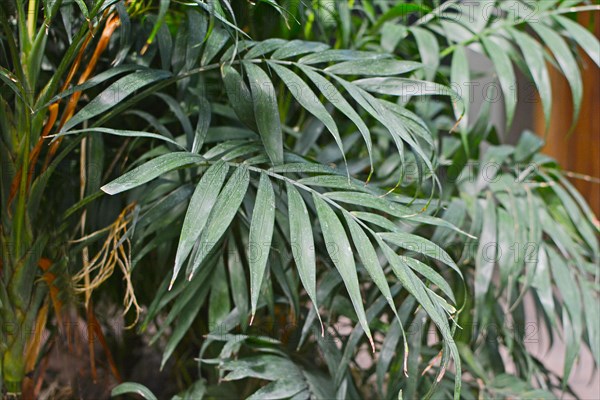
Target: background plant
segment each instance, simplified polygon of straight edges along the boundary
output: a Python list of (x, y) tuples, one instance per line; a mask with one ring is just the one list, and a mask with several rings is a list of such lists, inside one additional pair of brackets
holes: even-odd
[[(312, 2), (131, 2), (98, 0), (93, 2), (9, 2), (2, 6), (2, 173), (2, 324), (35, 328), (32, 337), (3, 333), (1, 379), (7, 392), (36, 393), (26, 377), (53, 342), (39, 339), (52, 307), (54, 335), (60, 335), (64, 304), (81, 304), (89, 326), (95, 326), (94, 301), (110, 303), (123, 300), (130, 324), (147, 305), (137, 329), (162, 352), (162, 366), (172, 371), (184, 397), (324, 398), (403, 397), (549, 397), (563, 389), (583, 342), (598, 360), (598, 222), (554, 162), (539, 153), (543, 141), (526, 131), (515, 146), (505, 145), (489, 121), (489, 103), (473, 114), (467, 84), (472, 78), (465, 49), (490, 57), (505, 97), (507, 127), (518, 104), (514, 89), (516, 66), (537, 86), (549, 121), (551, 96), (546, 61), (562, 72), (570, 82), (577, 117), (582, 91), (576, 48), (578, 44), (598, 63), (598, 41), (572, 18), (576, 12), (598, 10), (598, 6), (582, 1)], [(524, 345), (527, 316), (524, 299), (532, 299), (536, 317), (568, 342), (563, 379), (557, 379)], [(149, 398), (154, 396), (142, 386), (123, 383), (113, 393), (137, 391)], [(125, 284), (112, 274), (118, 268)]]

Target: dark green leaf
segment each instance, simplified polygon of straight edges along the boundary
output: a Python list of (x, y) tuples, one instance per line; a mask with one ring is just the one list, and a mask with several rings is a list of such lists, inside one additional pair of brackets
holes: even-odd
[(289, 398), (306, 389), (306, 383), (297, 379), (282, 379), (270, 383), (253, 393), (247, 400), (281, 399)]
[(273, 233), (275, 214), (275, 196), (272, 185), (267, 175), (263, 173), (261, 175), (250, 227), (249, 238), (249, 255), (251, 306), (251, 323), (255, 314), (260, 290), (269, 255)]
[(414, 27), (410, 29), (410, 30), (415, 37), (420, 54), (422, 63), (425, 67), (425, 75), (428, 80), (433, 80), (436, 74), (440, 61), (440, 52), (437, 40), (434, 34), (422, 28)]
[(574, 107), (574, 112), (572, 120), (572, 128), (574, 127), (578, 119), (581, 107), (581, 103), (583, 95), (583, 84), (579, 67), (573, 55), (564, 40), (553, 30), (541, 24), (532, 24), (531, 26), (544, 42), (545, 45), (551, 50), (571, 88)]
[(474, 288), (475, 292), (475, 298), (479, 305), (482, 306), (484, 298), (487, 294), (491, 283), (494, 268), (496, 261), (496, 257), (498, 249), (496, 214), (496, 204), (493, 199), (491, 192), (488, 192), (483, 217), (483, 226), (477, 251), (477, 256), (475, 261), (476, 265), (475, 284)]
[(112, 128), (93, 127), (95, 128), (89, 128), (73, 130), (67, 131), (54, 136), (52, 136), (56, 138), (64, 136), (69, 135), (84, 133), (103, 133), (117, 136), (128, 137), (139, 137), (157, 139), (173, 144), (181, 150), (185, 150), (186, 149), (174, 140), (168, 137), (158, 134), (147, 132), (128, 130), (110, 129)]
[(247, 126), (251, 129), (257, 130), (257, 127), (253, 108), (252, 95), (246, 84), (237, 70), (230, 66), (226, 65), (222, 69), (222, 75), (229, 101), (239, 119)]
[(245, 63), (244, 67), (248, 75), (253, 102), (256, 123), (267, 153), (273, 165), (283, 164), (283, 140), (279, 112), (274, 88), (272, 82), (264, 71), (255, 65), (250, 63)]
[(327, 50), (305, 56), (300, 59), (298, 63), (307, 64), (314, 64), (330, 62), (337, 62), (359, 60), (374, 60), (392, 57), (390, 55), (376, 52), (357, 51), (355, 50), (339, 49), (341, 50)]
[(471, 102), (470, 95), (471, 88), (470, 84), (471, 84), (469, 65), (464, 47), (458, 46), (454, 52), (452, 60), (450, 80), (452, 84), (452, 88), (460, 95), (465, 108), (464, 111), (465, 114), (459, 125), (462, 131), (466, 131), (468, 124), (468, 113)]
[(229, 287), (224, 263), (221, 257), (217, 264), (211, 280), (209, 300), (208, 318), (209, 328), (212, 331), (218, 330), (220, 326), (222, 326), (223, 321), (231, 311)]
[(313, 199), (315, 203), (326, 247), (332, 261), (341, 275), (357, 315), (360, 324), (370, 341), (373, 350), (374, 352), (374, 344), (366, 317), (360, 291), (357, 273), (352, 250), (343, 226), (334, 212), (326, 202), (313, 193)]
[(524, 57), (537, 88), (542, 102), (545, 117), (546, 129), (549, 129), (550, 123), (550, 119), (552, 108), (552, 94), (550, 78), (544, 57), (544, 51), (537, 41), (533, 39), (527, 34), (514, 29), (511, 32), (516, 41), (520, 46)]
[(290, 70), (273, 63), (269, 64), (280, 77), (300, 105), (320, 120), (328, 129), (334, 138), (345, 161), (345, 155), (342, 140), (335, 122), (327, 110), (319, 100), (312, 90), (300, 77)]
[(62, 131), (67, 131), (75, 126), (96, 116), (112, 108), (123, 101), (137, 90), (152, 83), (165, 79), (171, 76), (170, 72), (159, 70), (143, 70), (128, 75), (116, 81), (92, 100), (71, 118), (64, 126)]
[(207, 222), (208, 217), (215, 204), (219, 193), (227, 175), (228, 167), (224, 162), (218, 162), (210, 167), (204, 174), (196, 187), (189, 204), (183, 224), (175, 258), (173, 277), (170, 286), (171, 288), (185, 260), (191, 252), (192, 248), (200, 236)]
[(320, 91), (327, 99), (331, 104), (339, 110), (355, 124), (359, 130), (365, 142), (371, 163), (372, 166), (372, 144), (369, 130), (363, 120), (341, 94), (334, 85), (309, 67), (300, 66), (299, 68), (308, 76)]
[(574, 39), (596, 64), (600, 67), (600, 42), (592, 33), (577, 23), (572, 21), (568, 18), (558, 15), (553, 17), (565, 28), (567, 33)]
[(128, 172), (102, 187), (101, 190), (108, 194), (112, 195), (126, 191), (148, 182), (163, 174), (186, 165), (202, 162), (204, 159), (199, 155), (183, 152), (176, 152), (160, 156)]
[[(290, 233), (290, 242), (292, 253), (302, 284), (305, 289), (315, 308), (319, 321), (321, 320), (318, 310), (318, 303), (316, 293), (316, 267), (315, 246), (312, 227), (308, 211), (302, 197), (294, 187), (290, 183), (286, 183), (286, 187), (288, 202)], [(321, 321), (321, 327), (323, 326)]]
[(326, 72), (341, 75), (357, 75), (380, 76), (389, 76), (402, 74), (413, 71), (422, 67), (421, 63), (410, 61), (402, 61), (390, 59), (377, 59), (373, 60), (360, 60), (348, 61), (336, 64), (333, 65), (325, 69)]
[(189, 268), (190, 271), (189, 278), (191, 280), (195, 272), (229, 227), (231, 222), (235, 216), (246, 193), (249, 182), (249, 170), (244, 166), (239, 166), (225, 185), (218, 197), (209, 215), (205, 228), (199, 238), (199, 248)]
[(258, 58), (275, 50), (283, 46), (288, 41), (278, 38), (271, 38), (257, 43), (248, 51), (244, 57), (244, 59), (251, 59)]
[[(218, 24), (216, 24), (208, 36), (204, 50), (201, 58), (200, 65), (204, 66), (211, 62), (219, 51), (220, 51), (227, 42), (230, 36), (230, 34)], [(192, 44), (192, 46), (198, 46), (198, 44)]]
[(313, 42), (298, 40), (292, 40), (274, 52), (271, 58), (276, 59), (285, 59), (308, 53), (316, 53), (324, 51), (329, 49), (329, 46), (327, 44), (319, 42)]
[(386, 278), (376, 252), (369, 238), (360, 226), (349, 213), (345, 212), (344, 216), (350, 231), (354, 245), (357, 250), (363, 265), (387, 301), (391, 308), (395, 311), (395, 307)]
[(111, 397), (115, 397), (120, 395), (129, 394), (135, 394), (147, 400), (157, 400), (156, 396), (145, 386), (137, 383), (129, 382), (125, 382), (118, 385), (112, 389), (111, 393)]
[(504, 96), (506, 110), (507, 130), (511, 127), (516, 106), (516, 78), (511, 61), (507, 53), (497, 44), (491, 39), (483, 37), (482, 42), (489, 57), (494, 64)]

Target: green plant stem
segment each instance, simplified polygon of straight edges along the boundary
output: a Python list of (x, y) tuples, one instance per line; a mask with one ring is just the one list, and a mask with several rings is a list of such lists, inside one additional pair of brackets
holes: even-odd
[(15, 251), (14, 256), (17, 260), (22, 256), (22, 252), (25, 247), (25, 237), (24, 232), (26, 221), (26, 202), (27, 184), (29, 163), (30, 143), (30, 130), (29, 117), (28, 113), (21, 109), (20, 115), (22, 116), (21, 121), (21, 127), (24, 137), (22, 147), (20, 168), (22, 172), (21, 174), (17, 196), (17, 204), (14, 219), (14, 229)]
[(37, 20), (38, 4), (37, 0), (29, 0), (28, 5), (27, 31), (28, 35), (28, 40), (31, 41), (35, 35), (35, 31)]

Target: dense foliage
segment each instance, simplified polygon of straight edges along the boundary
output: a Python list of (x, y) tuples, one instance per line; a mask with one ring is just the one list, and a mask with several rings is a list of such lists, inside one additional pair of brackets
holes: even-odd
[[(547, 123), (551, 123), (551, 91), (548, 68), (557, 68), (569, 81), (577, 120), (583, 92), (578, 45), (600, 66), (600, 43), (576, 18), (578, 12), (600, 10), (593, 2), (560, 0), (462, 1), (277, 1), (9, 0), (0, 5), (0, 115), (1, 201), (2, 207), (0, 283), (0, 384), (4, 392), (38, 396), (45, 373), (38, 368), (75, 308), (88, 323), (88, 332), (99, 338), (117, 378), (121, 379), (95, 314), (95, 304), (124, 304), (126, 323), (151, 342), (181, 392), (177, 398), (466, 398), (551, 398), (570, 387), (566, 383), (582, 347), (591, 349), (596, 366), (600, 361), (598, 220), (555, 162), (541, 153), (543, 132), (524, 132), (516, 145), (507, 144), (499, 132), (509, 129), (519, 102), (515, 86), (518, 68), (539, 91)], [(475, 73), (469, 64), (469, 52), (490, 58), (504, 99), (506, 128), (490, 124), (491, 94), (478, 110), (472, 110)], [(567, 343), (562, 376), (555, 376), (527, 347), (532, 322)], [(155, 395), (138, 383), (124, 383), (113, 394), (136, 392), (149, 399)]]

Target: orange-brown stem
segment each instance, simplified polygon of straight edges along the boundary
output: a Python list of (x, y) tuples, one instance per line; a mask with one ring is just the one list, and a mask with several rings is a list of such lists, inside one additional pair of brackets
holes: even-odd
[(97, 338), (106, 356), (112, 374), (119, 383), (123, 381), (119, 373), (115, 362), (109, 347), (103, 334), (102, 329), (97, 319), (93, 310), (93, 303), (90, 299), (87, 310), (88, 324), (88, 342), (90, 354), (90, 358), (92, 377), (95, 381), (97, 376), (95, 363), (94, 342), (94, 337)]
[[(106, 48), (113, 33), (120, 24), (120, 20), (117, 14), (112, 14), (108, 19), (101, 36), (97, 44), (93, 54), (86, 68), (82, 73), (78, 81), (78, 86), (86, 82), (93, 71), (101, 55)], [(81, 91), (76, 91), (71, 97), (64, 111), (57, 130), (60, 131), (65, 124), (73, 115), (78, 102), (82, 93)], [(45, 170), (54, 156), (60, 145), (62, 138), (58, 138), (51, 146), (46, 158), (43, 169)]]

